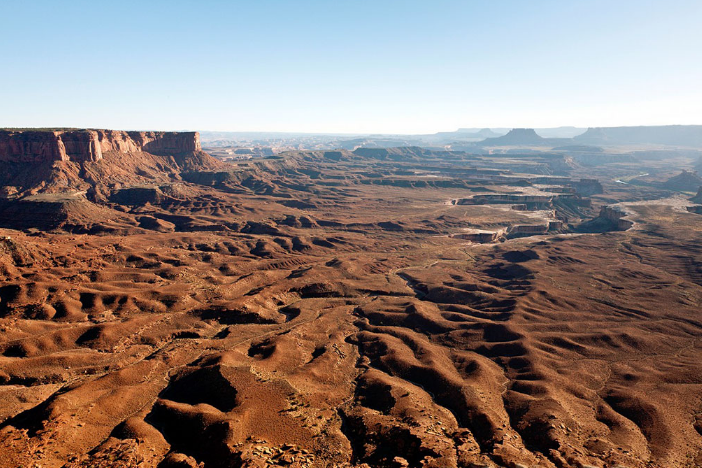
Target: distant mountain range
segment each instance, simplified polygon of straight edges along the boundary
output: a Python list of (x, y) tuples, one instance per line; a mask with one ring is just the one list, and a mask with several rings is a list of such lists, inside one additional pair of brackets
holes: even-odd
[[(200, 131), (202, 141), (205, 146), (219, 146), (241, 144), (251, 144), (255, 145), (268, 144), (281, 146), (285, 143), (298, 146), (315, 145), (332, 145), (337, 142), (340, 148), (344, 148), (365, 143), (368, 147), (384, 147), (414, 145), (431, 146), (444, 145), (456, 142), (479, 142), (489, 138), (496, 138), (507, 134), (513, 129), (507, 128), (460, 128), (456, 131), (440, 132), (429, 134), (339, 134), (317, 133), (277, 132), (240, 132)], [(533, 130), (540, 136), (546, 138), (570, 138), (585, 132), (586, 128), (568, 127), (558, 127), (556, 128), (537, 128)]]
[[(560, 127), (546, 128), (534, 128), (533, 130), (540, 136), (546, 138), (571, 138), (584, 133), (588, 129), (583, 127), (565, 126)], [(485, 138), (496, 137), (505, 135), (515, 128), (488, 128), (484, 129), (472, 128), (460, 128), (455, 132), (445, 132), (437, 134), (452, 134), (456, 135), (470, 133), (481, 133)], [(486, 131), (490, 132), (492, 134), (485, 134)]]
[(383, 134), (327, 134), (264, 132), (200, 132), (203, 146), (262, 146), (293, 149), (353, 149), (361, 147), (380, 148), (407, 146), (418, 146), (433, 148), (459, 147), (464, 150), (483, 147), (508, 146), (570, 147), (638, 145), (657, 145), (702, 148), (702, 125), (672, 125), (667, 126), (609, 127), (595, 127), (587, 129), (574, 127), (540, 128), (533, 129), (481, 128), (460, 128), (455, 131), (413, 135)]
[(459, 129), (453, 132), (439, 132), (435, 134), (425, 135), (421, 135), (425, 138), (431, 138), (455, 140), (457, 139), (462, 140), (470, 139), (481, 140), (488, 138), (497, 137), (503, 135), (510, 130), (502, 131), (504, 129), (497, 129), (495, 130), (488, 128), (482, 129)]
[(669, 126), (649, 126), (627, 127), (604, 127), (590, 128), (583, 134), (573, 138), (578, 144), (611, 145), (626, 145), (649, 144), (702, 147), (702, 125), (671, 125)]
[(514, 129), (505, 135), (493, 138), (488, 138), (475, 144), (478, 146), (538, 146), (569, 147), (641, 145), (660, 145), (697, 148), (702, 147), (702, 126), (688, 126), (677, 125), (673, 126), (607, 127), (590, 128), (582, 134), (569, 138), (547, 138), (539, 134), (533, 129)]

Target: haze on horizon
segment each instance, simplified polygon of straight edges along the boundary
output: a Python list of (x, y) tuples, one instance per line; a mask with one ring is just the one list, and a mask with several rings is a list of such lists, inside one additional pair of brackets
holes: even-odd
[(542, 2), (440, 1), (325, 2), (321, 1), (200, 2), (170, 1), (103, 3), (80, 1), (9, 1), (0, 4), (4, 73), (0, 74), (1, 127), (63, 126), (126, 129), (319, 132), (332, 133), (429, 133), (465, 127), (529, 127), (700, 124), (702, 63), (697, 59), (702, 43), (702, 2), (695, 0)]

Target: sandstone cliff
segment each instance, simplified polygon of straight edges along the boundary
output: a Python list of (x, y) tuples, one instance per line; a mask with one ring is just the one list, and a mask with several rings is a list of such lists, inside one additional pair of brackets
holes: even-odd
[(599, 180), (595, 179), (588, 179), (582, 178), (578, 181), (573, 180), (570, 184), (576, 191), (579, 194), (585, 196), (590, 196), (596, 194), (600, 194), (604, 193), (604, 189)]
[(617, 204), (612, 205), (602, 205), (598, 216), (588, 221), (582, 223), (575, 228), (575, 232), (586, 233), (599, 233), (613, 231), (624, 231), (628, 230), (634, 226), (634, 222), (630, 218), (632, 212), (624, 206)]
[(202, 151), (198, 132), (133, 132), (102, 130), (64, 130), (42, 131), (0, 130), (0, 161), (19, 162), (73, 161), (101, 161), (104, 152), (113, 151), (125, 153), (141, 151), (159, 155), (175, 155)]
[(161, 184), (181, 180), (181, 177), (192, 172), (224, 170), (224, 164), (201, 150), (198, 132), (148, 132), (84, 129), (10, 130), (0, 130), (0, 198), (16, 198), (38, 193), (57, 193), (79, 191), (87, 191), (96, 199), (105, 200), (112, 187), (151, 184)]
[(619, 205), (610, 205), (608, 206), (602, 206), (599, 216), (600, 218), (605, 219), (613, 223), (615, 230), (625, 231), (631, 228), (634, 222), (627, 218), (631, 213), (623, 207)]

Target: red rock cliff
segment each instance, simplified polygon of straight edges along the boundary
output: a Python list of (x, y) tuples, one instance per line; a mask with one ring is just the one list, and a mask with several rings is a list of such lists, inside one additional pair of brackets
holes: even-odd
[(0, 130), (0, 161), (25, 162), (64, 161), (97, 161), (102, 159), (103, 153), (109, 151), (129, 152), (142, 151), (159, 155), (173, 155), (201, 151), (199, 132), (131, 132), (104, 130), (15, 131), (9, 130)]

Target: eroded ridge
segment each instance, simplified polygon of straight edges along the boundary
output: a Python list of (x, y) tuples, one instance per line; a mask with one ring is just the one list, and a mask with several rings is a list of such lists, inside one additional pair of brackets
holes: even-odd
[[(541, 192), (567, 186), (563, 180), (544, 188), (537, 178), (468, 170), (473, 156), (456, 154), (450, 165), (432, 154), (409, 150), (382, 153), (318, 152), (252, 162), (226, 169), (186, 171), (175, 161), (166, 180), (145, 168), (137, 183), (114, 187), (100, 181), (100, 196), (86, 198), (74, 193), (50, 228), (3, 229), (0, 244), (0, 454), (0, 467), (34, 466), (215, 467), (263, 466), (514, 467), (693, 467), (702, 464), (701, 263), (700, 216), (670, 202), (626, 204), (633, 229), (576, 229), (612, 204), (611, 195), (550, 198), (551, 205), (513, 209), (503, 204), (448, 204), (476, 193), (528, 186)], [(493, 230), (560, 220), (559, 229), (472, 241), (458, 235), (468, 229)], [(101, 181), (109, 158), (84, 165)]]

